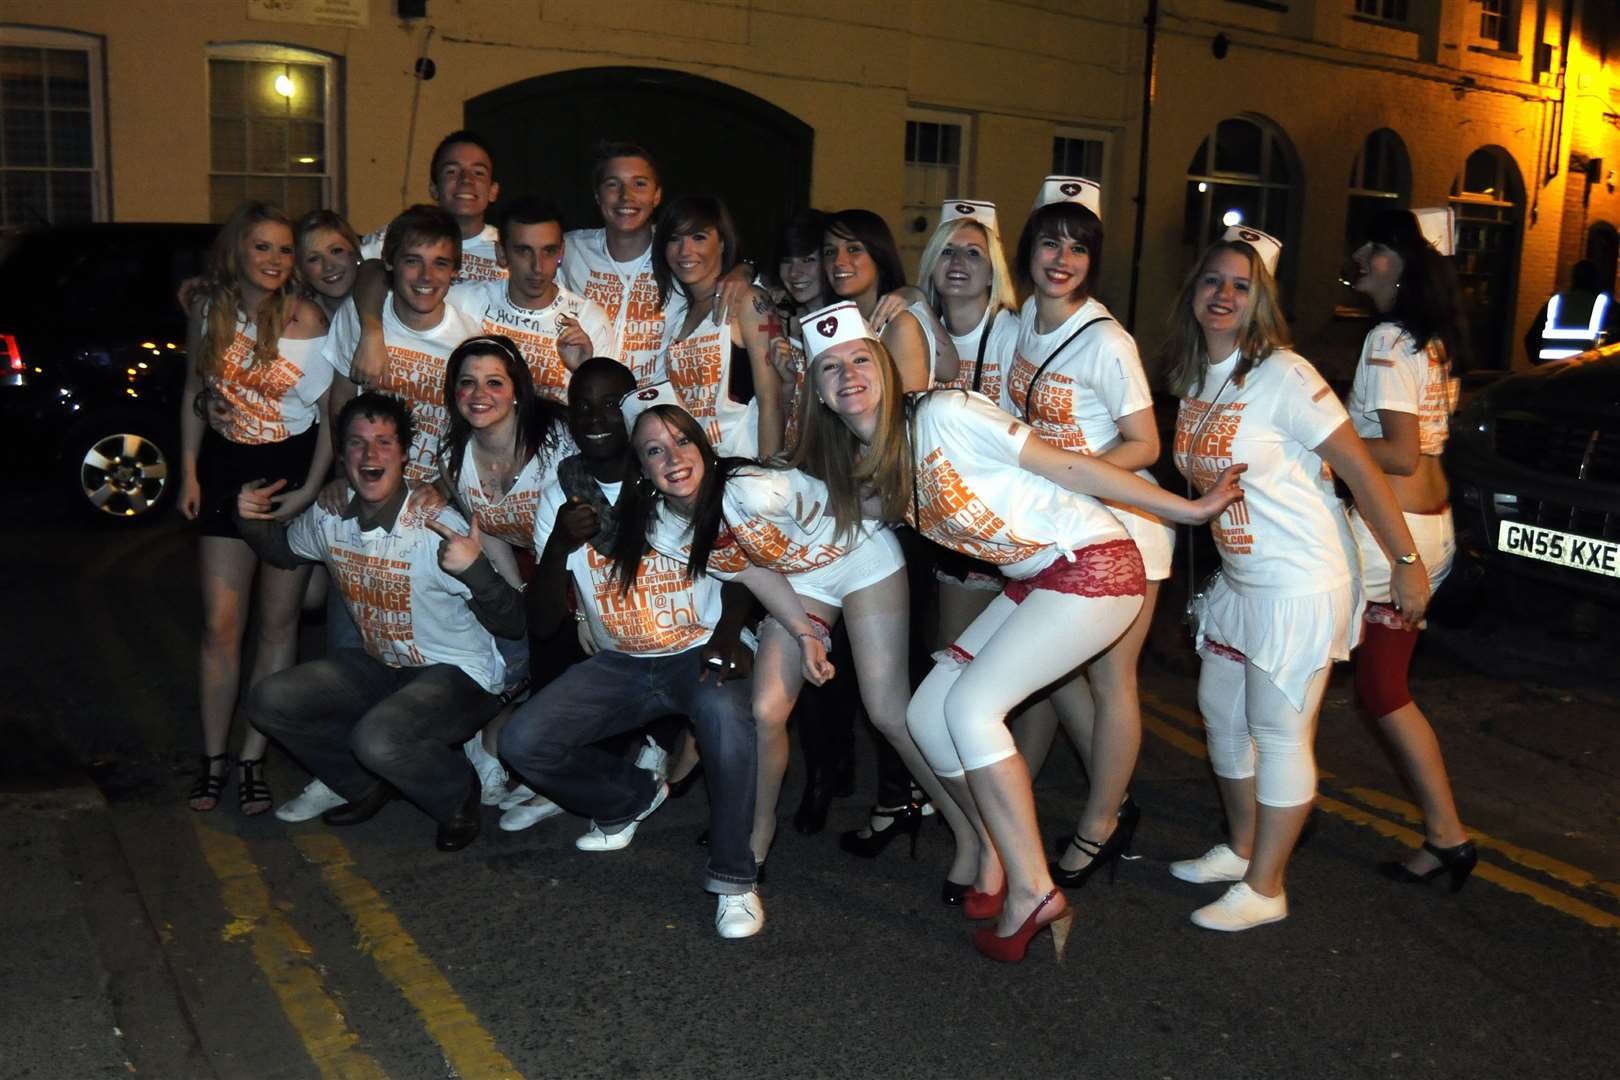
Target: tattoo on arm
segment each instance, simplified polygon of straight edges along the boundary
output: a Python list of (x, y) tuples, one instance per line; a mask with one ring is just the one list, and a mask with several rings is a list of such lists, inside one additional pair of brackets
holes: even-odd
[(755, 312), (761, 317), (765, 317), (769, 314), (770, 308), (765, 298), (756, 293), (753, 296), (752, 301)]

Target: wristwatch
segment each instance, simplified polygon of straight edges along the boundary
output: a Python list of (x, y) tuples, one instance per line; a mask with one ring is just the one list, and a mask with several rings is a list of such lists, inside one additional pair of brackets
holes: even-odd
[(1406, 554), (1399, 556), (1395, 561), (1403, 565), (1411, 565), (1419, 561), (1420, 556), (1415, 550)]

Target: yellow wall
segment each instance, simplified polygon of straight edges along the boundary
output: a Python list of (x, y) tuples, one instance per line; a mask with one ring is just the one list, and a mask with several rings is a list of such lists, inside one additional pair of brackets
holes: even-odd
[[(1108, 269), (1101, 294), (1122, 309), (1129, 291), (1147, 0), (617, 0), (429, 0), (430, 19), (407, 24), (394, 17), (392, 0), (370, 0), (370, 27), (355, 30), (248, 20), (246, 0), (173, 0), (137, 4), (95, 0), (7, 0), (4, 18), (15, 24), (92, 32), (105, 37), (108, 150), (113, 215), (119, 220), (203, 220), (208, 214), (208, 128), (204, 55), (210, 43), (273, 42), (324, 51), (342, 59), (342, 162), (340, 204), (362, 231), (380, 225), (403, 204), (426, 196), (426, 155), (443, 132), (459, 127), (468, 98), (534, 76), (603, 64), (665, 67), (719, 80), (781, 107), (815, 129), (812, 199), (820, 206), (870, 205), (899, 226), (905, 172), (900, 147), (908, 105), (969, 113), (976, 129), (961, 193), (998, 202), (1009, 248), (1049, 159), (1052, 134), (1060, 127), (1095, 128), (1112, 134), (1105, 195)], [(1298, 242), (1297, 335), (1302, 342), (1332, 339), (1348, 175), (1363, 137), (1380, 126), (1399, 131), (1412, 157), (1414, 206), (1442, 204), (1469, 151), (1493, 143), (1511, 152), (1539, 214), (1525, 229), (1515, 337), (1535, 318), (1558, 277), (1567, 170), (1538, 188), (1538, 140), (1555, 90), (1531, 79), (1536, 0), (1523, 3), (1519, 59), (1471, 50), (1468, 0), (1412, 5), (1434, 16), (1414, 33), (1354, 20), (1350, 0), (1293, 0), (1284, 14), (1220, 0), (1181, 0), (1162, 6), (1137, 333), (1149, 354), (1184, 268), (1181, 239), (1186, 164), (1198, 142), (1219, 118), (1249, 112), (1268, 117), (1288, 136), (1303, 162), (1303, 223)], [(1563, 158), (1573, 149), (1620, 168), (1620, 132), (1600, 118), (1616, 73), (1573, 49)], [(1620, 223), (1620, 198), (1599, 184), (1582, 207), (1588, 219)], [(411, 66), (425, 44), (439, 73), (419, 84)], [(1232, 41), (1224, 61), (1210, 55), (1217, 32)], [(1557, 41), (1556, 3), (1543, 36)], [(408, 110), (413, 92), (421, 93), (414, 128)], [(1577, 69), (1590, 84), (1575, 93)]]

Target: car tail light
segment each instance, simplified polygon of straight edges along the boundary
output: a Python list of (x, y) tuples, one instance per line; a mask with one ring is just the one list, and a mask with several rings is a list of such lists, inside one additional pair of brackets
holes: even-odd
[(10, 373), (21, 373), (26, 369), (14, 335), (6, 334), (0, 334), (0, 361), (4, 366), (4, 370)]

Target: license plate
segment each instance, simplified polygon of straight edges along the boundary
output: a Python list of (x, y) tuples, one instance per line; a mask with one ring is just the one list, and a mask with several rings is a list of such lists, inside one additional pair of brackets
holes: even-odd
[(1595, 539), (1546, 528), (1502, 520), (1499, 524), (1498, 549), (1503, 552), (1608, 576), (1620, 577), (1620, 542)]

